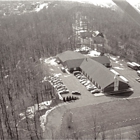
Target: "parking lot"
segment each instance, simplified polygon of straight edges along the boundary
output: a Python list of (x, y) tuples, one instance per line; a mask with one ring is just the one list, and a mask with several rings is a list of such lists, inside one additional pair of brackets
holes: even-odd
[[(93, 94), (87, 90), (85, 86), (81, 84), (79, 80), (72, 74), (69, 74), (61, 71), (61, 64), (52, 65), (48, 65), (46, 66), (50, 69), (50, 73), (54, 74), (55, 75), (59, 75), (59, 78), (62, 79), (63, 83), (67, 88), (69, 91), (69, 93), (61, 95), (64, 97), (69, 96), (75, 96), (70, 93), (73, 91), (78, 91), (82, 94), (81, 95), (77, 95), (79, 98), (80, 99), (76, 101), (71, 103), (72, 102), (69, 103), (65, 106), (61, 108), (62, 110), (65, 109), (65, 110), (72, 109), (77, 109), (76, 112), (79, 112), (78, 108), (82, 110), (83, 113), (85, 110), (85, 108), (81, 108), (81, 107), (85, 107), (89, 108), (90, 105), (93, 110), (96, 107), (94, 106), (102, 105), (104, 108), (106, 104), (106, 112), (110, 111), (110, 113), (106, 113), (107, 115), (111, 115), (109, 114), (112, 113), (112, 118), (116, 117), (117, 121), (114, 118), (113, 121), (110, 121), (110, 117), (106, 117), (104, 118), (109, 118), (109, 124), (113, 126), (117, 126), (117, 124), (121, 124), (125, 126), (129, 125), (133, 126), (136, 122), (137, 124), (136, 120), (140, 121), (136, 115), (137, 112), (138, 114), (138, 111), (136, 111), (137, 104), (139, 100), (137, 97), (139, 97), (139, 89), (140, 83), (139, 83), (134, 79), (138, 77), (137, 72), (131, 69), (132, 68), (127, 67), (126, 62), (121, 60), (111, 60), (112, 65), (114, 70), (115, 70), (123, 76), (129, 80), (130, 86), (134, 89), (134, 93), (128, 97), (126, 98), (127, 97), (109, 96), (93, 96), (96, 94)], [(126, 116), (128, 117), (126, 120), (125, 114), (123, 118), (120, 114), (124, 115), (124, 110), (129, 112), (128, 113)], [(122, 111), (122, 113), (118, 113), (116, 114), (116, 109), (119, 109), (117, 110)], [(115, 112), (113, 111), (111, 111), (116, 107)], [(134, 108), (134, 103), (136, 103), (136, 105)], [(51, 120), (53, 120), (52, 116), (51, 115)], [(127, 100), (129, 97), (131, 100)], [(127, 132), (130, 131), (132, 130), (127, 130)], [(137, 99), (132, 99), (130, 98), (135, 98)], [(118, 105), (113, 105), (113, 104), (117, 104)], [(129, 108), (129, 111), (126, 109)], [(58, 115), (57, 113), (55, 116)], [(109, 108), (112, 107), (112, 109)], [(100, 109), (97, 110), (100, 111)], [(78, 114), (81, 115), (81, 113)], [(61, 115), (60, 119), (62, 117)], [(117, 119), (120, 118), (120, 120)], [(132, 103), (130, 102), (133, 101)], [(86, 112), (85, 115), (87, 112), (86, 110)]]
[(67, 76), (61, 76), (61, 78), (63, 81), (65, 85), (67, 85), (68, 88), (70, 92), (69, 95), (72, 96), (71, 92), (73, 91), (77, 91), (81, 93), (81, 95), (76, 95), (79, 96), (81, 98), (91, 98), (93, 95), (88, 91), (87, 90), (85, 86), (81, 84), (77, 78), (72, 74), (71, 74)]
[(132, 87), (134, 91), (133, 93), (129, 98), (135, 97), (139, 97), (140, 95), (140, 84), (137, 80), (136, 82), (136, 78), (140, 77), (138, 76), (136, 71), (128, 67), (126, 63), (127, 63), (126, 61), (119, 59), (115, 59), (117, 60), (111, 60), (112, 66), (114, 67), (111, 67), (121, 75), (125, 77), (129, 82), (130, 86)]
[[(95, 95), (100, 95), (99, 93), (95, 94), (93, 94), (89, 91), (87, 89), (82, 83), (80, 83), (79, 79), (78, 79), (72, 74), (70, 74), (66, 72), (62, 72), (61, 69), (62, 65), (56, 63), (52, 65), (48, 65), (50, 70), (50, 73), (53, 74), (59, 75), (60, 79), (62, 79), (63, 83), (67, 88), (69, 91), (69, 93), (61, 94), (63, 98), (69, 96), (78, 97), (80, 102), (82, 103), (83, 101), (86, 102), (88, 103), (86, 104), (91, 104), (92, 102), (97, 103), (105, 102), (107, 101), (118, 100), (119, 94), (118, 96), (103, 96), (103, 95), (95, 97), (97, 96)], [(118, 58), (113, 56), (114, 58), (115, 59), (111, 59), (112, 68), (123, 76), (127, 79), (129, 80), (129, 82), (130, 86), (134, 89), (134, 93), (128, 96), (120, 97), (119, 99), (126, 98), (136, 98), (140, 96), (139, 91), (139, 89), (140, 83), (135, 80), (138, 76), (135, 70), (133, 70), (127, 66), (126, 62), (124, 60), (118, 59), (116, 59)], [(77, 91), (81, 93), (81, 95), (73, 95), (71, 92), (73, 91)]]

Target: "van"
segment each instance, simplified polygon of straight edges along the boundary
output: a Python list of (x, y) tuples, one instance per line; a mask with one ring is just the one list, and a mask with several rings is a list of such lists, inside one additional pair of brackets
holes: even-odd
[(61, 67), (61, 71), (64, 72), (66, 72), (64, 67)]

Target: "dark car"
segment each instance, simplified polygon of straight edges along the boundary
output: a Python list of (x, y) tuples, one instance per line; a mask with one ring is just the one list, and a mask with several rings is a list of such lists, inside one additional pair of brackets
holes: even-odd
[(62, 63), (58, 60), (56, 60), (56, 63), (58, 64)]
[(72, 94), (76, 95), (80, 95), (82, 94), (78, 91), (72, 91)]
[(74, 75), (81, 74), (81, 72), (79, 71), (74, 71), (73, 73)]

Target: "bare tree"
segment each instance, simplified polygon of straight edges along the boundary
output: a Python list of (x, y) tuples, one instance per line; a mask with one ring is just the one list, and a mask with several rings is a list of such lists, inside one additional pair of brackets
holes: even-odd
[(106, 131), (107, 127), (105, 123), (104, 122), (101, 126), (100, 132), (101, 130), (100, 134), (101, 140), (105, 140), (106, 138)]
[(131, 137), (133, 139), (140, 140), (140, 130), (135, 130), (137, 131), (134, 131)]
[(100, 131), (101, 133), (101, 127), (97, 124), (99, 124), (97, 120), (97, 116), (95, 114), (93, 117), (92, 115), (92, 119), (91, 122), (88, 123), (92, 123), (92, 136), (94, 140), (97, 140), (99, 136)]
[(123, 139), (123, 135), (122, 134), (121, 129), (112, 129), (111, 131), (110, 129), (109, 135), (112, 140), (116, 140), (117, 139), (122, 140)]

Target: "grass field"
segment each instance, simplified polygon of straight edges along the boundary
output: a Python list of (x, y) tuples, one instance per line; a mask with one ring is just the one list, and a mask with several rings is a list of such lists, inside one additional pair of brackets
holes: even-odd
[[(78, 90), (81, 94), (81, 98), (79, 100), (75, 102), (69, 103), (60, 108), (53, 111), (48, 117), (48, 121), (46, 126), (46, 130), (44, 134), (44, 137), (49, 139), (53, 138), (58, 139), (65, 138), (63, 139), (70, 138), (75, 138), (90, 139), (94, 137), (95, 137), (95, 133), (96, 134), (98, 138), (98, 134), (105, 130), (107, 137), (111, 138), (113, 132), (115, 136), (116, 135), (123, 133), (127, 134), (128, 132), (132, 131), (133, 127), (131, 126), (134, 126), (140, 123), (140, 112), (138, 104), (139, 104), (140, 100), (138, 96), (138, 92), (136, 95), (138, 98), (132, 99), (131, 96), (126, 98), (125, 96), (106, 96), (96, 97), (89, 92), (72, 74), (68, 74), (64, 73), (60, 70), (60, 65), (54, 66), (52, 65), (47, 68), (49, 69), (53, 68), (53, 71), (49, 71), (52, 73), (61, 74), (60, 77), (69, 90), (72, 91)], [(140, 130), (138, 125), (137, 129)], [(71, 93), (67, 94), (71, 96)], [(117, 139), (121, 139), (119, 138), (117, 137)]]
[[(130, 100), (124, 100), (111, 102), (107, 103), (103, 103), (96, 105), (91, 105), (79, 108), (76, 108), (67, 110), (63, 116), (63, 118), (61, 128), (61, 134), (63, 134), (63, 138), (72, 138), (74, 134), (80, 133), (80, 136), (88, 135), (92, 135), (94, 133), (100, 132), (106, 130), (104, 131), (111, 130), (123, 127), (135, 125), (140, 123), (140, 111), (139, 107), (140, 99), (132, 99)], [(94, 129), (97, 128), (96, 131), (98, 132), (92, 132), (96, 130)]]

